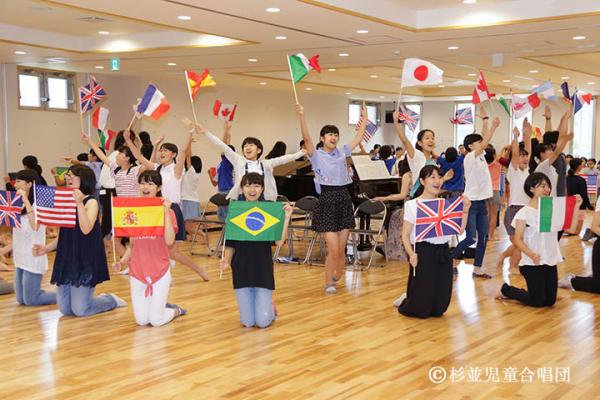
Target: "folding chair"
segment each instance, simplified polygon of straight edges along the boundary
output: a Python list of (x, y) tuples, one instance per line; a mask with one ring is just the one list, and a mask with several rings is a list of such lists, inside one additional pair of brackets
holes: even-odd
[[(190, 249), (190, 253), (194, 255), (206, 255), (211, 256), (219, 252), (219, 248), (223, 242), (225, 230), (224, 229), (225, 221), (221, 221), (213, 218), (209, 218), (209, 216), (213, 216), (217, 213), (207, 211), (209, 204), (217, 205), (217, 207), (228, 206), (229, 201), (223, 193), (217, 193), (210, 197), (210, 198), (204, 207), (199, 218), (194, 218), (192, 221), (197, 224), (192, 239)], [(195, 252), (192, 250), (196, 241), (197, 235), (201, 228), (205, 236), (205, 240), (208, 251), (208, 254)], [(215, 248), (211, 250), (209, 236), (209, 225), (221, 227), (221, 234), (219, 239)]]
[[(288, 228), (288, 247), (289, 251), (288, 258), (294, 258), (294, 241), (301, 241), (312, 240), (315, 235), (310, 236), (308, 232), (312, 232), (311, 226), (312, 212), (318, 200), (315, 196), (304, 196), (295, 202), (295, 208), (292, 215), (292, 219)], [(294, 230), (302, 230), (302, 235), (298, 238), (294, 238)], [(278, 248), (275, 255), (275, 258), (279, 258), (280, 248)], [(298, 225), (294, 222), (298, 219), (302, 220)], [(306, 263), (306, 257), (301, 263)]]
[(354, 256), (353, 266), (356, 268), (359, 262), (357, 243), (361, 235), (364, 235), (369, 242), (374, 238), (374, 242), (371, 248), (368, 264), (366, 265), (365, 269), (369, 269), (371, 266), (378, 242), (384, 231), (384, 223), (387, 213), (387, 209), (384, 203), (380, 201), (368, 200), (360, 204), (356, 209), (354, 215), (355, 219), (357, 219), (364, 215), (368, 216), (371, 221), (380, 221), (378, 229), (372, 229), (368, 228), (360, 229), (350, 229), (350, 240), (352, 241)]

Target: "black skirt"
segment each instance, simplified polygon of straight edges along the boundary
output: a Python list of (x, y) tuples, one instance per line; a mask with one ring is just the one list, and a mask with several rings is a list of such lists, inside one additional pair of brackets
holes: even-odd
[(338, 232), (347, 229), (353, 229), (355, 226), (355, 221), (351, 197), (347, 186), (321, 186), (321, 194), (313, 211), (312, 222), (312, 229), (317, 232)]

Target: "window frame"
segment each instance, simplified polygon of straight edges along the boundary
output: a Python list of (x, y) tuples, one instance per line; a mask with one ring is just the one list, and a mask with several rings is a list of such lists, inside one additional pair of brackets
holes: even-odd
[[(31, 68), (22, 66), (18, 66), (16, 75), (17, 83), (17, 101), (18, 109), (30, 111), (70, 112), (75, 113), (79, 111), (76, 73), (67, 71), (42, 69), (38, 68)], [(20, 75), (38, 76), (40, 80), (40, 94), (39, 92), (40, 103), (40, 107), (30, 106), (25, 106), (21, 105)], [(49, 99), (48, 78), (52, 78), (65, 79), (67, 86), (67, 109), (53, 107), (49, 107)]]
[[(376, 121), (371, 121), (376, 124), (378, 128), (382, 127), (381, 121), (382, 119), (382, 103), (378, 102), (369, 101), (365, 101), (365, 105), (368, 107), (370, 106), (376, 108)], [(350, 123), (350, 105), (357, 105), (361, 106), (364, 100), (355, 100), (349, 99), (347, 106), (347, 119), (349, 127), (356, 127), (356, 124)]]

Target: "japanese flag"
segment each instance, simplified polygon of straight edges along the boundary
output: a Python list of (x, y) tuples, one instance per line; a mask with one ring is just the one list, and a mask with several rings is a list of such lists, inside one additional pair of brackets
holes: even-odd
[(405, 60), (402, 73), (402, 78), (401, 87), (405, 87), (425, 85), (433, 85), (442, 83), (443, 71), (431, 63), (420, 59), (409, 58)]
[(237, 107), (237, 104), (225, 104), (218, 100), (216, 100), (213, 107), (213, 112), (215, 116), (224, 121), (233, 121)]

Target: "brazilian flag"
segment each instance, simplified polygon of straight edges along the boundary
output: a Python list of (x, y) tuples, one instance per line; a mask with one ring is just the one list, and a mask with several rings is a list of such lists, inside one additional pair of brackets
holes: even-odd
[(232, 200), (229, 204), (228, 212), (225, 229), (225, 240), (252, 241), (276, 241), (281, 239), (285, 216), (283, 208), (283, 203), (277, 202), (259, 202), (237, 201)]

